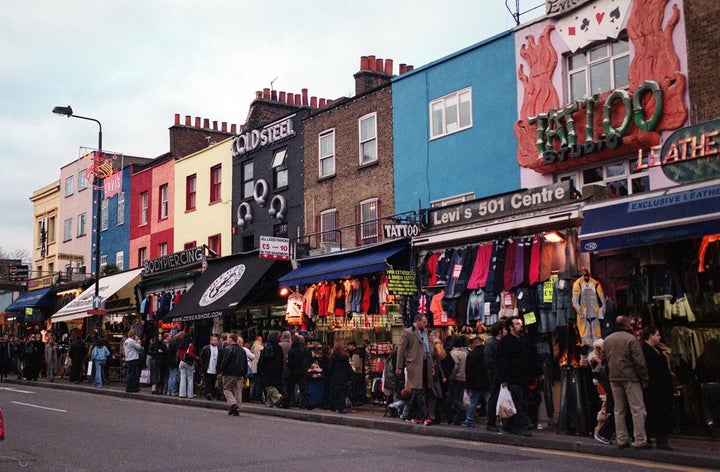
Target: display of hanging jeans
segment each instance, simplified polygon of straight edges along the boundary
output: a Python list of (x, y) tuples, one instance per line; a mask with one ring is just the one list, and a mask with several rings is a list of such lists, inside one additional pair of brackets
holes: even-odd
[(467, 317), (467, 324), (471, 325), (478, 320), (484, 321), (484, 312), (485, 294), (482, 289), (471, 290), (468, 296)]

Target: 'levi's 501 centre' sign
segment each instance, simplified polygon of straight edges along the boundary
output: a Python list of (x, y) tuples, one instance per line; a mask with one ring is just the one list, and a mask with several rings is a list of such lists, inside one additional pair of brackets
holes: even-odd
[(430, 209), (428, 213), (428, 224), (431, 228), (436, 229), (443, 227), (496, 219), (515, 214), (557, 206), (576, 200), (578, 196), (570, 181), (564, 181), (547, 186), (521, 190), (517, 191), (439, 208)]

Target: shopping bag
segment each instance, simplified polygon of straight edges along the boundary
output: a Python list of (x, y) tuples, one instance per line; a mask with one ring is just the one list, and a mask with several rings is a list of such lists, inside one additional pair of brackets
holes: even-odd
[(142, 384), (150, 384), (150, 371), (147, 369), (143, 369), (142, 368), (139, 382)]
[(516, 408), (512, 399), (512, 397), (507, 387), (501, 387), (498, 398), (497, 406), (496, 411), (497, 416), (501, 418), (509, 418), (515, 415), (517, 412)]
[(93, 370), (94, 361), (89, 361), (87, 365), (87, 376), (90, 377), (92, 376)]

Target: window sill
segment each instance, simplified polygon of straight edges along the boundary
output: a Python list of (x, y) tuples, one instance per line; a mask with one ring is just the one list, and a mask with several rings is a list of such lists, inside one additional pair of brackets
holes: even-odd
[(368, 168), (371, 168), (379, 165), (379, 161), (377, 159), (375, 160), (370, 162), (364, 163), (362, 163), (358, 165), (358, 169), (360, 170)]
[(196, 208), (192, 208), (190, 209), (186, 209), (184, 213), (186, 214), (191, 213), (196, 211)]
[(321, 182), (326, 181), (332, 179), (336, 177), (336, 174), (334, 173), (332, 174), (318, 177), (317, 182)]

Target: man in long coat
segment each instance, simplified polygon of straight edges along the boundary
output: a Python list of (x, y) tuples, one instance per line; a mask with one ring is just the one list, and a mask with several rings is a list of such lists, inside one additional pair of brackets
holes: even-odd
[(416, 424), (430, 425), (432, 422), (427, 413), (425, 397), (425, 390), (431, 386), (433, 379), (433, 371), (432, 352), (426, 328), (428, 318), (424, 315), (418, 314), (415, 318), (412, 326), (403, 330), (397, 356), (396, 375), (401, 376), (406, 368), (406, 376), (405, 387), (412, 390), (412, 396), (410, 402), (410, 415), (409, 420)]

